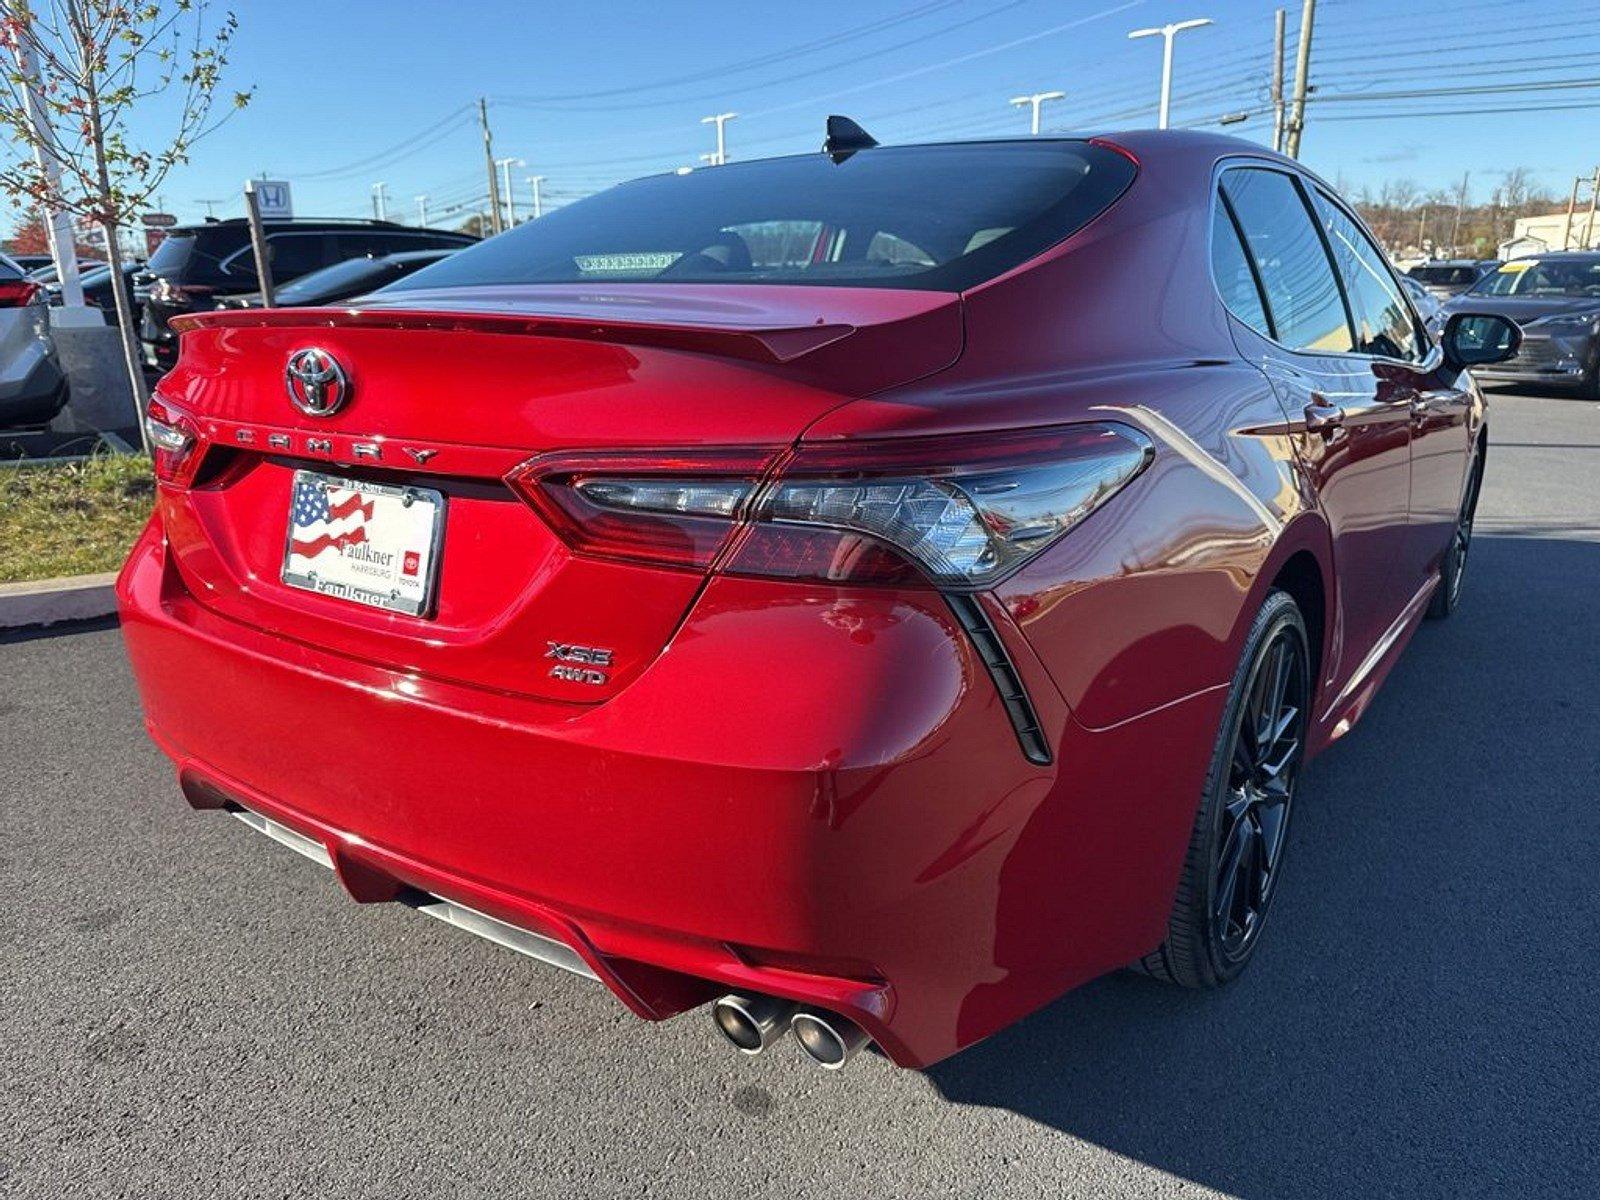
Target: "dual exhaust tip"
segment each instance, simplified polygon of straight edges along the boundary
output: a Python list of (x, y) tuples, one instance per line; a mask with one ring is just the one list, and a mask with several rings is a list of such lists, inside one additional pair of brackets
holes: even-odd
[(803, 1008), (791, 1002), (760, 995), (729, 993), (713, 1002), (712, 1013), (715, 1024), (724, 1037), (743, 1053), (758, 1055), (791, 1031), (804, 1052), (824, 1069), (837, 1070), (846, 1065), (870, 1040), (865, 1032), (852, 1022), (828, 1012)]

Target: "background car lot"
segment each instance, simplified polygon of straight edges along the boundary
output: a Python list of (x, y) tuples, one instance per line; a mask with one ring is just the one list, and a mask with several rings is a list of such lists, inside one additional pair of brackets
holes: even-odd
[[(190, 814), (140, 728), (116, 630), (0, 639), (0, 760), (18, 765), (0, 784), (0, 871), (14, 900), (0, 914), (10, 969), (0, 976), (0, 1194), (430, 1196), (486, 1194), (708, 1196), (1588, 1196), (1600, 1157), (1589, 1131), (1600, 1066), (1593, 1030), (1600, 824), (1592, 783), (1600, 766), (1600, 649), (1587, 632), (1600, 579), (1600, 443), (1594, 403), (1495, 392), (1492, 448), (1464, 607), (1453, 622), (1423, 627), (1361, 727), (1310, 770), (1271, 946), (1240, 983), (1214, 996), (1183, 995), (1128, 974), (1104, 979), (924, 1075), (865, 1060), (841, 1077), (814, 1070), (789, 1044), (755, 1062), (731, 1052), (701, 1015), (643, 1027), (600, 990), (390, 906), (356, 907), (323, 871), (224, 817)], [(313, 719), (282, 738), (321, 735)]]

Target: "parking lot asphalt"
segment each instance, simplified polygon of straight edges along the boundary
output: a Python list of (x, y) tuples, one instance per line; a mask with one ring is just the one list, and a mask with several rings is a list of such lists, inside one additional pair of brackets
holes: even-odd
[[(0, 638), (0, 1196), (30, 1197), (932, 1197), (936, 1196), (1589, 1197), (1600, 1174), (1595, 1108), (1600, 1089), (1600, 632), (1600, 404), (1497, 392), (1491, 396), (1493, 446), (1462, 610), (1449, 623), (1424, 625), (1363, 723), (1311, 768), (1297, 813), (1286, 879), (1264, 950), (1243, 979), (1217, 994), (1190, 995), (1126, 973), (1105, 978), (924, 1074), (866, 1055), (839, 1074), (813, 1069), (790, 1043), (751, 1061), (719, 1041), (702, 1012), (656, 1026), (635, 1020), (600, 989), (393, 906), (353, 905), (326, 872), (221, 815), (190, 813), (146, 736), (114, 626)], [(317, 736), (307, 730), (262, 728), (261, 737)]]

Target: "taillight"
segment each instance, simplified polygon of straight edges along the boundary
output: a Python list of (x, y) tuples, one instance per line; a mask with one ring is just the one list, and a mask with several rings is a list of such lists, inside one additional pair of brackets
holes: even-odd
[(25, 279), (14, 280), (0, 280), (0, 308), (22, 307), (33, 303), (45, 293), (40, 285)]
[(198, 469), (205, 450), (194, 424), (188, 417), (175, 411), (158, 399), (151, 399), (148, 403), (145, 426), (154, 457), (154, 472), (159, 480), (181, 486), (191, 483)]
[(214, 296), (216, 290), (210, 286), (191, 284), (175, 284), (164, 277), (156, 277), (150, 286), (149, 298), (159, 303), (170, 304), (184, 304), (205, 301)]
[(892, 439), (803, 446), (763, 478), (760, 459), (732, 450), (685, 456), (638, 455), (621, 461), (602, 456), (534, 461), (509, 477), (513, 486), (533, 503), (574, 550), (605, 557), (719, 569), (723, 573), (857, 583), (933, 585), (956, 592), (988, 587), (1052, 544), (1141, 471), (1154, 453), (1149, 439), (1128, 425), (1093, 423), (989, 434)]
[(574, 550), (602, 557), (678, 567), (708, 567), (727, 543), (775, 452), (712, 449), (699, 451), (622, 454), (595, 453), (559, 454), (535, 459), (508, 475), (507, 481)]

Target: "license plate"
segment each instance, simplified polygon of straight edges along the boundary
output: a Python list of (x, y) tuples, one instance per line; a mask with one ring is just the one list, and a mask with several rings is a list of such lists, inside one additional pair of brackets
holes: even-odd
[(423, 617), (431, 611), (446, 501), (440, 492), (419, 487), (396, 487), (299, 470), (294, 475), (281, 580), (287, 585), (382, 609)]

